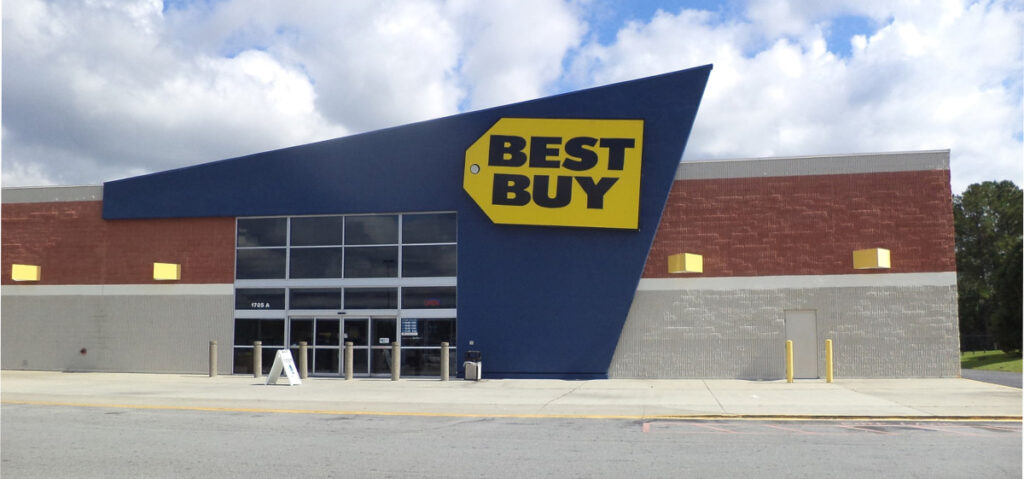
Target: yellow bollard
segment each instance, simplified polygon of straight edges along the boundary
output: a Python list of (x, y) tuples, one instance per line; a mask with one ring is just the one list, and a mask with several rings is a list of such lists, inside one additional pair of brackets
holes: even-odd
[(786, 340), (786, 378), (788, 383), (794, 383), (793, 358), (793, 344), (792, 340)]
[(833, 343), (831, 339), (827, 339), (825, 342), (826, 354), (826, 383), (833, 383)]

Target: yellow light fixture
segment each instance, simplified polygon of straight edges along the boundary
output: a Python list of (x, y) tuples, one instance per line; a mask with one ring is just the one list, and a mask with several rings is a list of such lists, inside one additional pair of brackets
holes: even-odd
[(668, 256), (668, 273), (703, 273), (703, 260), (702, 255), (690, 253), (681, 253)]
[(181, 269), (180, 264), (166, 263), (153, 263), (153, 280), (170, 281), (180, 280)]
[(41, 266), (36, 265), (12, 264), (12, 270), (11, 277), (13, 281), (39, 281), (41, 274)]
[(872, 248), (868, 249), (857, 250), (853, 252), (853, 263), (854, 269), (888, 269), (891, 267), (890, 256), (890, 250), (882, 248)]

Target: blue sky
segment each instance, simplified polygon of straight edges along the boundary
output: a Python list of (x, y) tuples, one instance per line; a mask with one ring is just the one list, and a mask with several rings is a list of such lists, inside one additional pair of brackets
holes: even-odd
[(271, 0), (126, 0), (105, 3), (80, 0), (23, 0), (3, 3), (3, 185), (87, 184), (295, 145), (711, 63), (715, 64), (684, 160), (940, 149), (950, 149), (954, 193), (979, 180), (1022, 179), (1024, 17), (1021, 0), (832, 0), (621, 1), (605, 0), (386, 0), (278, 2)]
[(732, 1), (704, 1), (700, 0), (686, 1), (667, 1), (645, 0), (625, 1), (603, 0), (593, 3), (585, 14), (600, 43), (607, 44), (614, 42), (617, 33), (625, 22), (647, 22), (658, 11), (676, 13), (684, 9), (696, 9), (714, 12), (724, 21), (742, 14), (741, 10), (736, 7), (740, 2)]

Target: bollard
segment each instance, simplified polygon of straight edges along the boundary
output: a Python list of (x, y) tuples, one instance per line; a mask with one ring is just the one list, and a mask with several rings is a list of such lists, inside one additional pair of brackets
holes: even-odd
[(253, 348), (253, 372), (254, 378), (260, 378), (262, 375), (262, 341), (254, 341)]
[(351, 380), (353, 377), (353, 360), (354, 356), (353, 351), (353, 342), (345, 342), (344, 349), (344, 374), (346, 380)]
[(440, 361), (440, 379), (443, 381), (449, 381), (449, 342), (441, 342)]
[(209, 377), (217, 377), (217, 364), (218, 360), (217, 351), (217, 341), (210, 341), (209, 348)]
[(397, 342), (392, 343), (392, 375), (391, 380), (396, 381), (400, 379), (401, 359), (400, 347), (400, 343), (396, 341)]
[(826, 354), (826, 383), (833, 383), (834, 376), (833, 375), (833, 343), (831, 339), (827, 339), (825, 342)]
[(299, 373), (300, 379), (307, 379), (308, 375), (308, 345), (306, 341), (299, 341)]
[(794, 383), (793, 358), (793, 344), (792, 340), (786, 340), (786, 377), (787, 383)]

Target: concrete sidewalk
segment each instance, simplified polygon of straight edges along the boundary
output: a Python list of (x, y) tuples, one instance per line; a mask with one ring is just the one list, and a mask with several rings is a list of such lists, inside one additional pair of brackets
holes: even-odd
[(0, 399), (5, 404), (56, 404), (145, 408), (345, 414), (552, 417), (615, 417), (637, 419), (676, 417), (704, 418), (737, 417), (819, 418), (828, 417), (863, 418), (968, 418), (1021, 420), (1022, 394), (1019, 389), (963, 379), (838, 379), (831, 385), (822, 380), (774, 381), (715, 380), (502, 380), (464, 381), (360, 379), (308, 378), (299, 386), (267, 386), (250, 376), (220, 376), (213, 378), (197, 375), (1, 371), (0, 376)]

